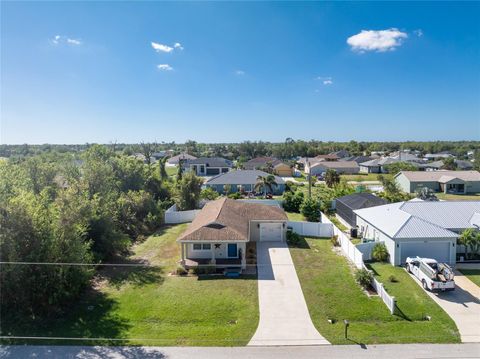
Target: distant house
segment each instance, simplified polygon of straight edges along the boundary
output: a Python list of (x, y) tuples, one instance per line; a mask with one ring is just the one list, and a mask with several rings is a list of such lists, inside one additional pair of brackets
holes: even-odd
[(474, 167), (472, 162), (464, 160), (457, 160), (456, 158), (455, 163), (458, 170), (472, 170), (473, 168)]
[(352, 227), (356, 227), (356, 215), (354, 211), (359, 209), (368, 208), (376, 206), (383, 205), (388, 203), (385, 199), (381, 198), (370, 193), (356, 193), (340, 197), (335, 200), (336, 215), (342, 220)]
[(167, 162), (168, 165), (174, 166), (178, 166), (180, 161), (183, 160), (193, 160), (198, 158), (187, 153), (182, 153), (180, 154), (179, 154), (170, 158), (169, 159)]
[(233, 166), (232, 161), (217, 157), (212, 158), (202, 157), (201, 158), (191, 159), (184, 162), (183, 166), (186, 171), (192, 171), (198, 176), (215, 176), (224, 173), (228, 172)]
[(480, 193), (480, 172), (476, 171), (451, 171), (439, 170), (437, 171), (424, 171), (420, 172), (412, 171), (402, 171), (394, 176), (395, 181), (404, 192), (413, 193), (422, 188), (426, 187), (436, 192), (440, 192), (457, 194)]
[(242, 269), (246, 269), (246, 262), (247, 246), (249, 242), (279, 241), (285, 241), (288, 217), (280, 207), (261, 204), (243, 202), (225, 198), (221, 198), (207, 203), (181, 236), (176, 241), (181, 244), (181, 263), (186, 269), (202, 265), (211, 265), (216, 268), (235, 267)]
[(402, 159), (404, 154), (402, 154), (401, 160), (400, 157), (384, 157), (376, 159), (371, 160), (366, 162), (359, 163), (360, 169), (360, 173), (386, 173), (388, 172), (386, 168), (387, 165), (400, 162), (405, 162), (410, 164), (418, 168), (419, 168), (423, 165), (415, 161), (406, 160)]
[(305, 170), (305, 172), (315, 176), (320, 175), (330, 169), (337, 171), (340, 174), (355, 174), (359, 172), (359, 166), (356, 162), (352, 161), (322, 161), (317, 163), (309, 164), (307, 163)]
[(443, 161), (439, 160), (440, 161), (429, 162), (422, 165), (422, 166), (420, 167), (426, 171), (436, 171), (442, 169), (443, 165), (444, 165)]
[(361, 236), (366, 239), (378, 242), (384, 242), (390, 255), (390, 263), (394, 265), (403, 265), (407, 257), (413, 257), (417, 256), (431, 258), (454, 265), (456, 261), (457, 250), (462, 253), (456, 242), (460, 233), (467, 228), (474, 228), (480, 225), (480, 201), (408, 201), (356, 210), (358, 230)]
[(163, 151), (160, 151), (152, 153), (151, 157), (156, 161), (157, 161), (162, 158), (163, 158), (172, 154), (172, 150), (167, 150)]
[(243, 164), (244, 169), (248, 170), (252, 170), (259, 169), (261, 170), (269, 166), (271, 166), (274, 174), (284, 177), (288, 177), (292, 176), (292, 168), (280, 160), (273, 157), (258, 157), (252, 159)]
[(338, 160), (341, 161), (353, 161), (357, 163), (358, 164), (360, 164), (374, 159), (374, 158), (369, 156), (365, 156), (361, 155), (363, 156), (353, 156), (345, 157)]
[(447, 151), (443, 151), (445, 152), (433, 153), (429, 153), (424, 156), (425, 159), (430, 160), (443, 159), (456, 157), (454, 155)]
[(347, 158), (345, 157), (350, 157), (350, 153), (346, 150), (343, 149), (341, 150), (329, 153), (329, 155), (335, 156), (340, 159)]
[[(205, 187), (210, 188), (223, 195), (226, 186), (228, 185), (230, 189), (230, 192), (239, 192), (237, 191), (253, 192), (256, 183), (259, 176), (265, 177), (269, 175), (268, 173), (258, 170), (234, 170), (227, 173), (219, 175), (210, 179), (205, 183)], [(273, 188), (272, 194), (277, 195), (281, 195), (285, 190), (285, 182), (280, 176), (275, 176), (275, 181), (278, 185)], [(267, 191), (267, 193), (271, 191)]]

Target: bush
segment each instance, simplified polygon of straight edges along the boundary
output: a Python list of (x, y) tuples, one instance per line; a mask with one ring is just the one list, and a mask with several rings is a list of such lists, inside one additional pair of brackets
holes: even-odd
[(285, 211), (290, 212), (294, 212), (298, 213), (300, 211), (300, 207), (302, 203), (304, 200), (304, 196), (303, 192), (298, 191), (293, 193), (291, 192), (285, 192), (283, 196), (283, 207)]
[(215, 266), (207, 265), (209, 266), (198, 266), (193, 269), (195, 275), (205, 275), (212, 274), (216, 272), (216, 270)]
[(398, 280), (394, 275), (390, 275), (388, 279), (390, 281), (388, 282), (394, 283), (398, 282)]
[(215, 190), (210, 187), (207, 187), (201, 191), (201, 198), (207, 200), (214, 200), (218, 198), (219, 196), (219, 195)]
[(187, 274), (189, 272), (182, 266), (178, 266), (176, 269), (175, 273), (178, 275), (182, 276)]
[(291, 245), (297, 245), (301, 242), (302, 238), (300, 235), (292, 231), (288, 231), (287, 234), (287, 243)]
[(228, 194), (228, 196), (227, 197), (231, 199), (241, 199), (242, 197), (242, 196), (239, 192), (236, 192)]
[(376, 261), (381, 262), (385, 262), (389, 259), (389, 254), (387, 249), (384, 243), (376, 243), (372, 250), (372, 258)]
[(332, 245), (336, 247), (340, 246), (340, 242), (338, 240), (338, 236), (336, 235), (334, 235), (331, 237), (331, 241)]
[(371, 286), (371, 283), (373, 279), (373, 276), (371, 272), (366, 269), (361, 269), (356, 271), (355, 275), (355, 279), (357, 283), (365, 289)]
[(320, 218), (320, 205), (319, 201), (312, 198), (305, 198), (300, 208), (300, 213), (304, 215), (307, 220), (307, 221), (314, 222), (318, 222)]

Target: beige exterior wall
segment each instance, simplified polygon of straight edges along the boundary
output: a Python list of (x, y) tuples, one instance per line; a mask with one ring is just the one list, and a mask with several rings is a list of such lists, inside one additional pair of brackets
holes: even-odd
[(279, 176), (288, 177), (292, 176), (292, 170), (288, 165), (284, 164), (282, 165), (276, 166), (274, 170), (274, 173)]

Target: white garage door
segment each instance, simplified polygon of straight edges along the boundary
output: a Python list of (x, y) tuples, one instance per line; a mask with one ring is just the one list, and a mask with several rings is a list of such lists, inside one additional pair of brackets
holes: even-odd
[(407, 257), (417, 257), (415, 256), (430, 258), (437, 260), (439, 262), (443, 262), (450, 263), (450, 254), (451, 242), (442, 242), (428, 241), (426, 242), (406, 242), (400, 244), (401, 256), (401, 264), (404, 264)]
[(283, 229), (282, 223), (261, 223), (260, 226), (260, 241), (282, 241), (282, 237)]

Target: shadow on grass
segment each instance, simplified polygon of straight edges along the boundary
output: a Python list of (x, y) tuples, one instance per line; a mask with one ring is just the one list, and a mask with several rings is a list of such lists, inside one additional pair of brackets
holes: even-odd
[(243, 274), (236, 278), (228, 277), (223, 276), (225, 275), (217, 275), (219, 274), (213, 275), (209, 275), (205, 274), (205, 275), (202, 274), (197, 277), (197, 280), (201, 281), (205, 281), (207, 280), (211, 281), (214, 280), (218, 281), (227, 280), (237, 280), (235, 281), (242, 280), (257, 280), (257, 275), (247, 275)]
[(306, 249), (310, 249), (311, 248), (305, 238), (306, 237), (300, 236), (298, 240), (294, 242), (290, 241), (287, 240), (288, 246), (290, 248)]

